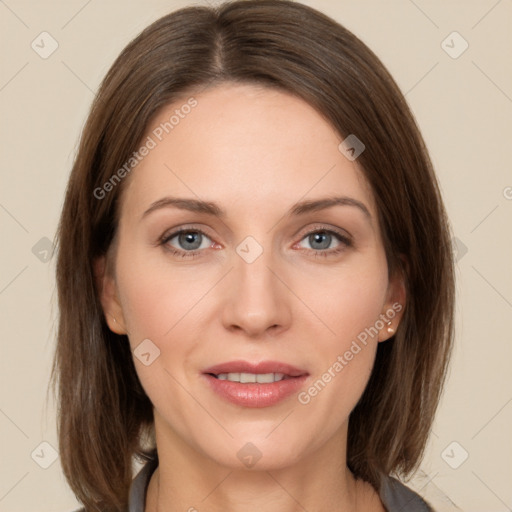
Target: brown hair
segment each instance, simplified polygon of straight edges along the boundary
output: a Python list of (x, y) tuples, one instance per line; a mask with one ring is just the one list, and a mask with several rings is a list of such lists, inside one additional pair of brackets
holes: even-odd
[(57, 236), (58, 249), (57, 280), (59, 310), (58, 341), (52, 372), (53, 387), (58, 386), (58, 430), (62, 468), (71, 488), (88, 510), (120, 511), (127, 504), (134, 457), (141, 461), (150, 455), (151, 445), (143, 445), (153, 423), (152, 404), (138, 381), (127, 337), (112, 333), (105, 322), (93, 271), (93, 261), (108, 251), (117, 228), (120, 199), (125, 180), (99, 200), (93, 192), (107, 182), (137, 148), (152, 118), (162, 107), (202, 88), (227, 82), (259, 84), (277, 88), (300, 97), (321, 112), (343, 138), (354, 133), (367, 147), (357, 160), (374, 193), (390, 276), (399, 271), (405, 276), (407, 303), (398, 331), (388, 342), (379, 343), (374, 369), (363, 395), (350, 416), (346, 462), (355, 475), (378, 488), (382, 474), (406, 475), (415, 470), (421, 460), (442, 389), (453, 340), (454, 280), (450, 228), (432, 165), (417, 126), (401, 92), (379, 59), (355, 36), (333, 20), (310, 7), (287, 0), (241, 0), (214, 7), (185, 7), (154, 22), (127, 46), (113, 64), (100, 87), (84, 129), (66, 193)]

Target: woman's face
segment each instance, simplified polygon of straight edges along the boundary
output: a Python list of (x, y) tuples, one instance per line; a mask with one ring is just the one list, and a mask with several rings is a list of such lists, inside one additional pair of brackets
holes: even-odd
[[(251, 455), (260, 468), (278, 468), (297, 462), (345, 439), (348, 417), (363, 392), (370, 375), (378, 342), (389, 338), (387, 319), (396, 330), (404, 297), (402, 282), (388, 282), (388, 270), (372, 194), (359, 167), (338, 149), (342, 138), (311, 106), (292, 95), (254, 86), (225, 84), (164, 108), (153, 121), (142, 143), (148, 148), (129, 176), (123, 193), (113, 276), (104, 275), (102, 301), (111, 330), (128, 335), (138, 376), (154, 407), (158, 440), (225, 466), (240, 467)], [(206, 374), (215, 366), (238, 361), (254, 364), (271, 361), (268, 367), (238, 369), (245, 374), (288, 373), (289, 378), (273, 383), (236, 383)], [(290, 368), (277, 366), (276, 362), (294, 366), (302, 377), (292, 377)], [(237, 373), (237, 365), (218, 370), (214, 373)], [(334, 198), (350, 198), (334, 203), (321, 203)], [(250, 374), (241, 379), (259, 380)]]

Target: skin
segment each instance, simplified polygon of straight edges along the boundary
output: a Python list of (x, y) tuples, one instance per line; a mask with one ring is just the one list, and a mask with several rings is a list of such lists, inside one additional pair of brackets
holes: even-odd
[[(395, 304), (406, 304), (403, 279), (388, 280), (388, 271), (374, 199), (357, 161), (350, 161), (337, 149), (342, 138), (317, 111), (300, 99), (285, 93), (253, 85), (223, 84), (195, 95), (198, 104), (133, 170), (123, 191), (118, 234), (109, 255), (111, 267), (104, 258), (96, 262), (104, 311), (111, 331), (128, 335), (132, 351), (146, 338), (159, 348), (161, 354), (148, 367), (134, 357), (137, 374), (154, 407), (156, 438), (160, 463), (150, 481), (145, 512), (189, 510), (232, 511), (257, 510), (276, 512), (335, 510), (385, 510), (377, 494), (369, 484), (355, 479), (346, 466), (347, 418), (365, 389), (373, 366), (377, 344), (391, 337), (385, 326), (307, 405), (299, 403), (295, 394), (275, 406), (253, 409), (232, 404), (219, 397), (204, 382), (202, 371), (212, 365), (241, 358), (250, 361), (279, 360), (310, 372), (305, 391), (350, 347), (353, 340)], [(213, 201), (226, 211), (226, 218), (169, 207), (158, 209), (141, 218), (151, 204), (167, 195)], [(371, 221), (354, 206), (337, 206), (299, 216), (285, 214), (297, 202), (342, 194), (361, 201), (369, 210)], [(177, 236), (159, 246), (158, 239), (181, 226), (206, 232), (196, 258), (179, 258), (164, 247), (185, 251), (191, 246)], [(253, 263), (246, 262), (235, 250), (248, 235), (254, 238), (264, 251)], [(236, 454), (249, 441), (263, 454), (254, 467), (245, 467)], [(349, 247), (332, 235), (323, 245), (307, 232), (334, 229), (353, 240)], [(152, 122), (147, 135), (186, 101), (166, 106)], [(341, 252), (324, 257), (318, 253), (341, 247)], [(396, 313), (391, 326), (396, 330), (402, 314)]]

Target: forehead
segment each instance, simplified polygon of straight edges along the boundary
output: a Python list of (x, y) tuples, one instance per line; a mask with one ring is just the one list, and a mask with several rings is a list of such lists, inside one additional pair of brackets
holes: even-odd
[(286, 92), (254, 85), (225, 84), (188, 96), (162, 108), (151, 121), (142, 142), (150, 148), (131, 173), (123, 199), (123, 212), (130, 214), (141, 213), (148, 205), (166, 195), (196, 197), (226, 205), (258, 212), (275, 208), (276, 213), (303, 199), (315, 198), (327, 195), (346, 195), (364, 202), (372, 213), (375, 207), (371, 191), (357, 162), (349, 160), (337, 149), (342, 138), (330, 123), (305, 101)]

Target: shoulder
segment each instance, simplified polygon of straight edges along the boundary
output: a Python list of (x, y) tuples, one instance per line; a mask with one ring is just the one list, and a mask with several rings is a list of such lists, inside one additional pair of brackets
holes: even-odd
[(382, 501), (388, 512), (435, 512), (431, 506), (418, 494), (409, 488), (397, 479), (390, 476), (383, 476), (379, 493)]
[(431, 506), (418, 494), (414, 491), (395, 478), (390, 476), (383, 477), (379, 493), (382, 501), (389, 512), (435, 512)]
[[(145, 501), (146, 493), (150, 478), (152, 474), (158, 465), (158, 456), (156, 450), (154, 450), (144, 455), (144, 462), (142, 467), (132, 481), (129, 492), (129, 502), (126, 512), (143, 512), (145, 508)], [(72, 511), (73, 512), (88, 512), (84, 506), (80, 508)]]

